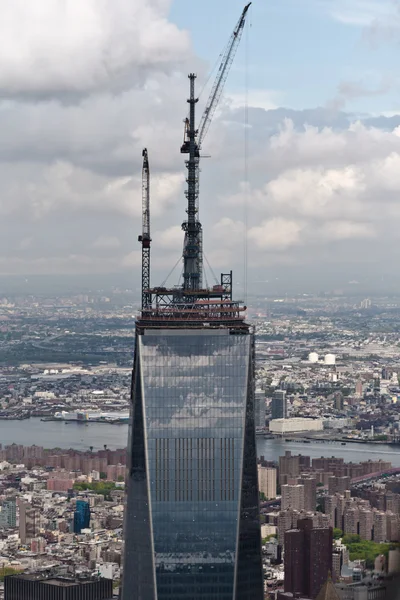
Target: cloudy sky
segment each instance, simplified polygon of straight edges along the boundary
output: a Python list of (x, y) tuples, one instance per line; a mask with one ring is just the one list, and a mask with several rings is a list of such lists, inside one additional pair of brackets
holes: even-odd
[[(245, 4), (240, 0), (84, 0), (42, 0), (35, 2), (0, 0), (0, 273), (17, 275), (52, 274), (119, 274), (139, 286), (141, 185), (141, 150), (148, 147), (152, 173), (153, 284), (160, 284), (179, 258), (183, 239), (180, 225), (185, 216), (184, 165), (180, 152), (188, 91), (187, 72), (197, 71), (200, 92)], [(400, 30), (400, 3), (394, 0), (255, 0), (218, 112), (202, 148), (210, 157), (202, 161), (200, 206), (205, 232), (205, 255), (216, 273), (233, 267), (238, 288), (243, 284), (244, 245), (247, 237), (249, 291), (267, 292), (273, 286), (288, 292), (295, 288), (306, 292), (347, 286), (349, 281), (358, 281), (362, 289), (400, 288), (397, 263), (400, 257), (400, 85), (398, 69)], [(248, 96), (248, 177), (245, 166), (245, 109)], [(199, 109), (204, 107), (208, 87), (200, 96)], [(180, 266), (169, 283), (179, 279)]]

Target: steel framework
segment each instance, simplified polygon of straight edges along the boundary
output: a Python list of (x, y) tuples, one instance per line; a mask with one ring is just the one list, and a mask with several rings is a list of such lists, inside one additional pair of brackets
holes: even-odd
[[(142, 317), (152, 322), (162, 319), (161, 312), (166, 311), (165, 318), (170, 319), (171, 315), (176, 322), (202, 319), (211, 323), (226, 321), (232, 322), (243, 320), (242, 309), (238, 310), (232, 302), (232, 271), (221, 275), (220, 283), (210, 288), (204, 288), (202, 280), (203, 269), (202, 226), (198, 218), (199, 174), (200, 149), (210, 125), (219, 101), (244, 29), (246, 16), (251, 3), (246, 5), (223, 53), (219, 69), (198, 128), (196, 128), (196, 105), (198, 101), (195, 92), (196, 74), (189, 74), (190, 85), (189, 110), (189, 117), (185, 120), (184, 137), (181, 153), (189, 155), (186, 161), (187, 175), (187, 188), (185, 193), (187, 200), (187, 219), (181, 224), (185, 235), (183, 254), (183, 285), (172, 288), (159, 287), (150, 288), (150, 184), (149, 180), (150, 174), (147, 149), (143, 149), (142, 192), (142, 235), (138, 237), (142, 245)], [(178, 319), (177, 314), (182, 314), (182, 319)]]
[(150, 224), (150, 173), (147, 148), (144, 148), (142, 154), (143, 158), (142, 175), (142, 234), (138, 237), (138, 241), (142, 243), (142, 309), (145, 309), (151, 305), (150, 281), (150, 253), (151, 247)]
[(188, 202), (187, 214), (189, 218), (181, 225), (185, 235), (183, 258), (184, 262), (183, 277), (183, 285), (185, 290), (196, 290), (201, 288), (203, 267), (202, 253), (202, 226), (198, 219), (199, 173), (200, 150), (216, 110), (242, 35), (248, 10), (252, 3), (248, 3), (245, 7), (224, 51), (218, 72), (201, 118), (199, 128), (196, 130), (195, 119), (195, 108), (198, 101), (195, 95), (195, 83), (196, 75), (192, 73), (189, 76), (190, 83), (189, 112), (189, 118), (185, 120), (184, 141), (181, 147), (181, 153), (188, 154), (190, 158), (186, 161), (187, 173), (187, 188), (186, 195)]

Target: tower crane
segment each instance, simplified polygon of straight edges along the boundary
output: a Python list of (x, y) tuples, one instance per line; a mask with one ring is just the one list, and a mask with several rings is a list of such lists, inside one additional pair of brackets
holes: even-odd
[(186, 196), (188, 201), (187, 220), (182, 224), (182, 228), (185, 233), (185, 238), (183, 256), (184, 263), (183, 276), (183, 286), (184, 292), (194, 292), (202, 288), (202, 273), (203, 269), (202, 256), (202, 227), (198, 217), (199, 175), (199, 163), (201, 146), (207, 133), (218, 104), (243, 32), (247, 13), (251, 2), (245, 7), (224, 51), (220, 66), (197, 130), (195, 123), (195, 107), (198, 101), (195, 95), (195, 83), (196, 75), (192, 73), (188, 75), (190, 80), (189, 116), (185, 121), (184, 138), (181, 153), (190, 155), (186, 161), (187, 173), (187, 185)]
[(148, 308), (151, 304), (150, 279), (150, 248), (151, 244), (150, 229), (150, 173), (148, 155), (147, 149), (145, 148), (142, 153), (143, 158), (142, 175), (142, 234), (138, 237), (138, 241), (142, 243), (142, 310)]

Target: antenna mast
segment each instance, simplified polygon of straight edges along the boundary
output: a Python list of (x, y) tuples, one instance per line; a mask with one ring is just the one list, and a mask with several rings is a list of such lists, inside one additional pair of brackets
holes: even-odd
[(190, 158), (186, 161), (187, 173), (187, 187), (186, 196), (188, 201), (187, 220), (181, 225), (185, 235), (183, 258), (184, 263), (183, 274), (183, 292), (193, 292), (202, 288), (203, 261), (202, 242), (202, 226), (198, 219), (199, 173), (200, 148), (210, 125), (218, 104), (243, 32), (247, 13), (251, 3), (248, 3), (245, 7), (225, 49), (217, 75), (200, 122), (199, 129), (196, 129), (195, 118), (195, 107), (198, 100), (195, 96), (195, 83), (196, 75), (192, 73), (189, 76), (190, 83), (189, 118), (185, 120), (184, 142), (181, 148), (181, 153), (188, 154)]
[(198, 206), (197, 204), (199, 192), (198, 173), (199, 175), (199, 149), (196, 142), (195, 107), (198, 100), (195, 96), (195, 83), (196, 75), (192, 73), (189, 75), (190, 83), (190, 97), (188, 100), (190, 107), (189, 118), (186, 122), (186, 139), (181, 151), (189, 153), (189, 157), (186, 162), (187, 170), (187, 180), (188, 187), (186, 192), (186, 196), (188, 201), (187, 215), (187, 220), (182, 224), (182, 228), (185, 233), (184, 249), (183, 254), (184, 263), (183, 276), (183, 284), (184, 290), (196, 290), (201, 289), (202, 281), (202, 266), (201, 261), (202, 251), (202, 226), (198, 219)]
[(144, 148), (142, 154), (143, 158), (142, 175), (142, 235), (138, 236), (138, 240), (142, 245), (142, 310), (150, 307), (151, 305), (152, 298), (150, 290), (150, 248), (151, 244), (150, 229), (150, 173), (147, 148)]

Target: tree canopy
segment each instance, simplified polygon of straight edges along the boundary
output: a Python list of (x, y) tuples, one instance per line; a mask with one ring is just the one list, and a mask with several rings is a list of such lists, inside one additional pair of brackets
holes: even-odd
[(388, 557), (389, 550), (398, 547), (398, 544), (382, 543), (378, 543), (374, 541), (362, 540), (359, 535), (353, 534), (346, 534), (342, 540), (343, 544), (346, 545), (349, 551), (350, 560), (366, 560), (366, 568), (373, 568), (375, 559), (377, 556), (382, 554)]

